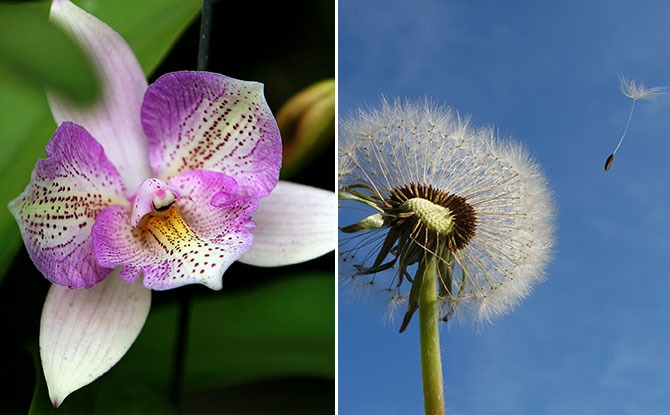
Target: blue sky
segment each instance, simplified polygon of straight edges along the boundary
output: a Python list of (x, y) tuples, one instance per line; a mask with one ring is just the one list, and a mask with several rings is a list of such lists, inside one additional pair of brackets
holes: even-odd
[[(625, 125), (631, 101), (619, 92), (618, 79), (622, 73), (649, 86), (670, 86), (670, 4), (664, 1), (482, 1), (418, 0), (412, 1), (338, 0), (338, 103), (340, 116), (350, 114), (359, 106), (376, 105), (381, 97), (429, 97), (471, 116), (473, 124), (494, 125), (502, 137), (513, 137), (524, 143), (547, 175), (558, 208), (557, 252), (544, 281), (514, 312), (481, 329), (455, 324), (443, 327), (441, 338), (448, 414), (670, 414), (670, 236), (670, 162), (670, 92), (653, 102), (639, 101), (628, 134), (609, 173), (603, 171), (604, 161), (613, 149)], [(397, 334), (398, 324), (383, 324), (386, 303), (350, 301), (346, 288), (339, 291), (339, 414), (417, 414), (422, 412), (417, 324), (413, 323), (405, 334)], [(353, 221), (352, 215), (340, 215), (344, 224)]]

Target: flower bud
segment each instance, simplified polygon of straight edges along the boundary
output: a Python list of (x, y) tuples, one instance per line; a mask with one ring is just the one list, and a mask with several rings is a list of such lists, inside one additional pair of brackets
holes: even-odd
[(316, 83), (301, 91), (286, 102), (277, 115), (276, 119), (281, 132), (283, 143), (282, 177), (287, 177), (309, 162), (327, 146), (334, 139), (335, 101), (335, 83), (333, 79), (328, 79)]

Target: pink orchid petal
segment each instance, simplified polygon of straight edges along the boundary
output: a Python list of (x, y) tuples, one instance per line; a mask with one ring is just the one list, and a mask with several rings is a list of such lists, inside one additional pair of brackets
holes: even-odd
[(47, 279), (55, 283), (73, 288), (91, 287), (107, 276), (112, 269), (99, 266), (95, 261), (90, 232), (98, 212), (109, 205), (115, 204), (128, 205), (124, 195), (125, 190), (119, 173), (106, 157), (102, 148), (83, 127), (66, 122), (58, 128), (46, 149), (47, 158), (38, 161), (32, 174), (31, 180), (24, 192), (9, 204), (9, 208), (18, 223), (27, 249), (34, 263)]
[(102, 144), (109, 159), (118, 169), (129, 192), (133, 192), (142, 181), (151, 176), (150, 172), (148, 143), (141, 124), (140, 113), (143, 96), (147, 88), (145, 76), (137, 60), (129, 46), (121, 36), (110, 27), (67, 0), (54, 0), (51, 9), (51, 19), (74, 37), (88, 54), (98, 71), (103, 87), (101, 100), (91, 108), (80, 107), (54, 94), (49, 94), (49, 104), (56, 122), (72, 121), (85, 127), (98, 142)]
[(127, 284), (114, 273), (92, 289), (72, 290), (53, 284), (47, 296), (42, 313), (40, 329), (40, 354), (51, 401), (57, 408), (69, 394), (90, 383), (105, 373), (122, 358), (140, 333), (149, 312), (151, 300), (151, 292), (138, 283), (134, 284)]
[(261, 197), (269, 193), (277, 182), (281, 160), (281, 140), (277, 125), (263, 95), (263, 84), (237, 80), (218, 74), (203, 72), (177, 72), (164, 75), (147, 89), (142, 110), (142, 121), (151, 146), (151, 163), (155, 177), (166, 180), (188, 170), (210, 170), (222, 172), (238, 181), (240, 195)]
[(253, 246), (238, 261), (257, 266), (282, 266), (302, 262), (315, 258), (335, 249), (336, 243), (337, 215), (336, 208), (337, 204), (335, 193), (311, 187), (283, 181), (279, 181), (276, 187), (270, 195), (260, 200), (258, 209), (253, 215), (253, 219), (256, 224)]
[(250, 197), (228, 198), (236, 189), (235, 181), (221, 173), (205, 171), (193, 171), (184, 173), (170, 180), (167, 185), (177, 188), (181, 194), (189, 197), (178, 198), (166, 211), (154, 211), (144, 218), (140, 226), (134, 229), (130, 222), (128, 210), (118, 206), (112, 206), (100, 212), (92, 231), (96, 257), (101, 266), (112, 267), (122, 266), (119, 276), (131, 283), (143, 273), (145, 287), (157, 290), (165, 290), (188, 284), (199, 283), (218, 290), (222, 288), (222, 276), (226, 269), (248, 249), (253, 240), (251, 214), (257, 207), (257, 199)]

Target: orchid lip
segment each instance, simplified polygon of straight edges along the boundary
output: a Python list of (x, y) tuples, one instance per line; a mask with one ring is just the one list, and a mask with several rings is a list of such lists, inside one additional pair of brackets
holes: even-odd
[[(109, 268), (123, 267), (118, 276), (130, 283), (143, 275), (145, 287), (157, 290), (163, 290), (194, 283), (201, 283), (213, 289), (220, 289), (222, 276), (227, 267), (249, 249), (253, 240), (251, 214), (257, 207), (257, 198), (237, 195), (237, 184), (235, 179), (222, 173), (202, 170), (186, 172), (172, 178), (166, 183), (154, 178), (145, 180), (135, 194), (132, 210), (119, 206), (110, 206), (99, 213), (92, 231), (96, 260), (102, 265)], [(216, 203), (211, 203), (216, 197), (226, 199)]]

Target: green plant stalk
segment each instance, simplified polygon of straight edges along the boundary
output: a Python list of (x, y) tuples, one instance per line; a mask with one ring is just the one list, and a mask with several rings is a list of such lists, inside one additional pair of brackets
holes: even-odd
[(427, 255), (421, 262), (418, 270), (423, 276), (419, 299), (419, 315), (421, 359), (425, 414), (430, 415), (445, 414), (445, 408), (441, 354), (439, 339), (439, 312), (437, 282), (437, 258), (433, 255)]

